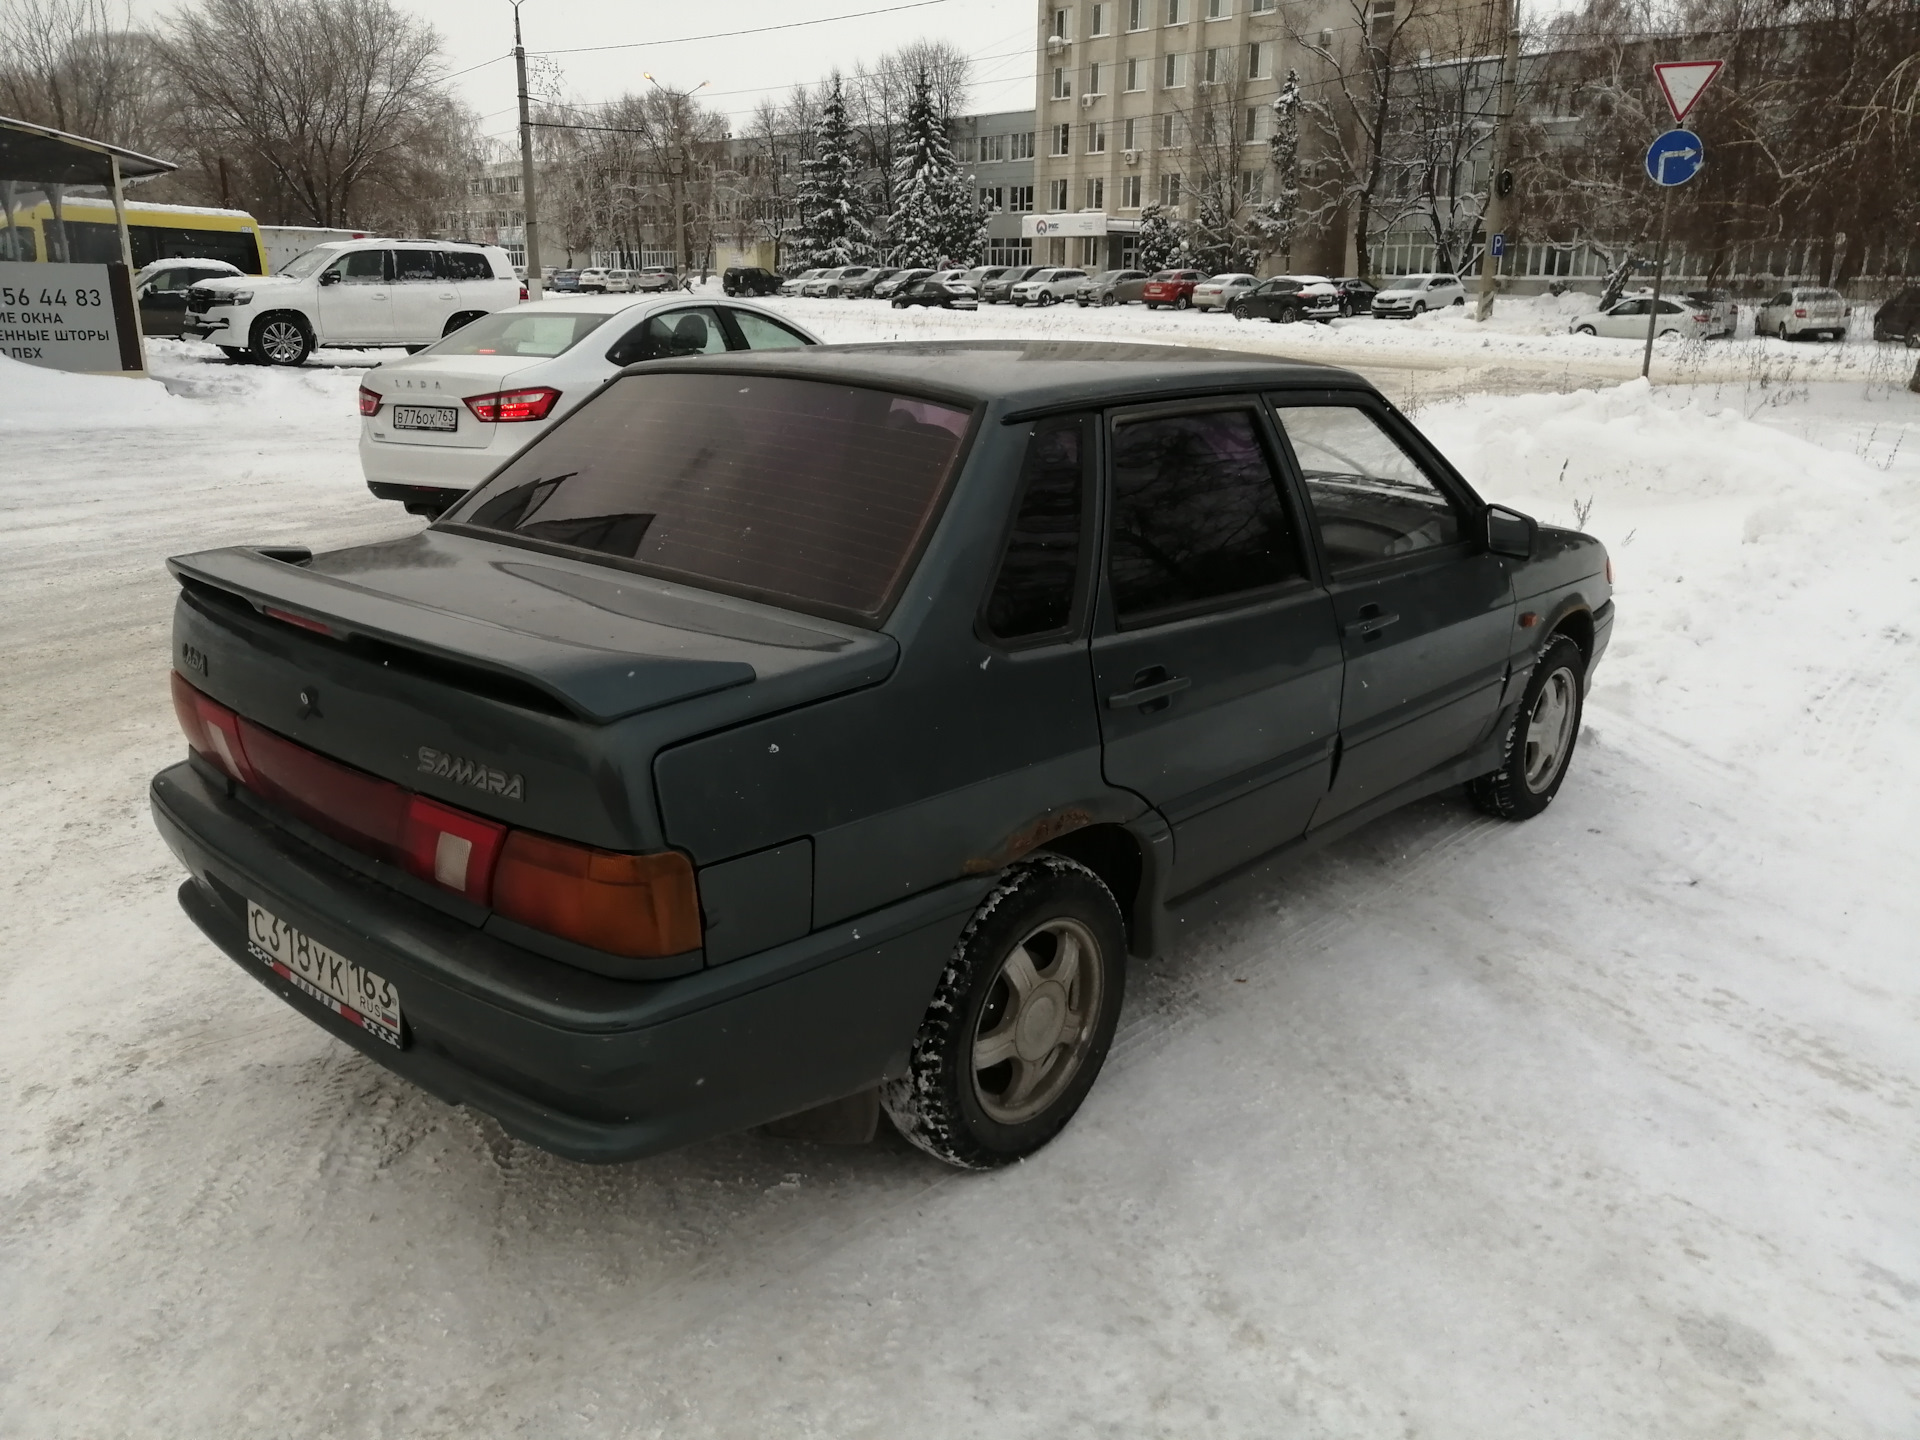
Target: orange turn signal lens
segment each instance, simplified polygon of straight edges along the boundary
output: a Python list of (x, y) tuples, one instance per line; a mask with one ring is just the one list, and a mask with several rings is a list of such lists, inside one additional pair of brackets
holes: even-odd
[(498, 914), (522, 924), (608, 953), (631, 957), (654, 957), (680, 954), (700, 947), (702, 934), (693, 867), (684, 855), (674, 852), (639, 855), (609, 852), (516, 830), (506, 837), (493, 878), (493, 907)]

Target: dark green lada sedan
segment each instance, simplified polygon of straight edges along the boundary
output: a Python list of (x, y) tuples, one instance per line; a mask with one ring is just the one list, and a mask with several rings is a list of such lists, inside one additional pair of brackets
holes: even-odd
[(493, 1114), (509, 1132), (577, 1160), (620, 1160), (763, 1122), (860, 1137), (885, 1113), (908, 1139), (947, 1162), (985, 1168), (1029, 1154), (1064, 1127), (1094, 1082), (1117, 1026), (1126, 966), (1279, 861), (1419, 796), (1462, 784), (1497, 815), (1537, 815), (1562, 785), (1612, 615), (1606, 554), (1596, 541), (1487, 504), (1368, 383), (1342, 371), (1204, 350), (1087, 344), (937, 343), (819, 348), (670, 360), (628, 370), (418, 535), (329, 553), (239, 547), (175, 559), (174, 697), (190, 752), (151, 784), (157, 826), (190, 872), (180, 903), (234, 962), (316, 1023), (437, 1096)]

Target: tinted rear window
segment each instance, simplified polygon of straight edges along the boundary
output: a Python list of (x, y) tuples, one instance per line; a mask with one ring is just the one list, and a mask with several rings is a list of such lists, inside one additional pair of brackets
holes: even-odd
[(814, 381), (735, 374), (664, 373), (627, 376), (536, 443), (446, 517), (449, 524), (501, 532), (615, 559), (650, 573), (787, 604), (799, 609), (867, 621), (877, 619), (892, 601), (940, 502), (970, 420), (969, 411), (882, 391)]
[(438, 342), (431, 350), (438, 355), (511, 355), (535, 357), (553, 357), (566, 351), (609, 318), (606, 314), (550, 312), (531, 312), (506, 310), (482, 316)]

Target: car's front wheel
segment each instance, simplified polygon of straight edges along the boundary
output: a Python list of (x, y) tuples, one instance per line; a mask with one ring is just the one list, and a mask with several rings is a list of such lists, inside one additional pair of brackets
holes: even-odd
[(1231, 311), (1236, 320), (1243, 321), (1251, 319), (1251, 312), (1248, 306), (1243, 302), (1235, 305)]
[(915, 1146), (950, 1164), (979, 1170), (1001, 1166), (1033, 1153), (1059, 1133), (1081, 1104), (1100, 1070), (1117, 1027), (1125, 976), (1124, 930), (1118, 905), (1104, 883), (1088, 868), (1059, 855), (1039, 854), (1009, 869), (963, 931), (913, 1043), (907, 1073), (882, 1088), (882, 1102), (895, 1128)]
[(1282, 307), (1276, 317), (1277, 323), (1288, 324), (1297, 323), (1300, 317), (1298, 310), (1291, 306)]
[(258, 363), (279, 366), (299, 366), (307, 359), (313, 347), (311, 335), (304, 323), (295, 315), (268, 315), (256, 322), (251, 335), (251, 353)]
[(1424, 301), (1416, 301), (1412, 308), (1412, 314), (1417, 317), (1427, 312), (1427, 307)]
[(1185, 310), (1191, 307), (1191, 298), (1185, 295), (1181, 295), (1174, 301), (1174, 308), (1177, 310)]
[(1042, 291), (1038, 297), (1039, 303), (1042, 307), (1050, 306), (1055, 303), (1058, 297), (1052, 293), (1047, 291)]
[(1575, 642), (1563, 635), (1550, 641), (1536, 664), (1507, 735), (1500, 768), (1473, 781), (1470, 788), (1476, 802), (1489, 813), (1508, 819), (1527, 819), (1544, 811), (1558, 792), (1577, 743), (1583, 707), (1585, 657)]
[(1593, 336), (1597, 334), (1596, 328), (1589, 324), (1583, 324), (1575, 327), (1575, 333), (1588, 336)]

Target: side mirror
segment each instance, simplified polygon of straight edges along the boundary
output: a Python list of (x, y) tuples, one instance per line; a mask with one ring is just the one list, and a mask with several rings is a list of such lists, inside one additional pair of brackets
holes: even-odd
[(322, 272), (318, 278), (319, 285), (324, 286), (335, 285), (341, 283), (342, 275), (338, 270), (330, 269)]
[(1489, 550), (1495, 554), (1525, 559), (1533, 556), (1538, 529), (1537, 522), (1525, 514), (1500, 505), (1490, 505), (1486, 512), (1486, 542)]

